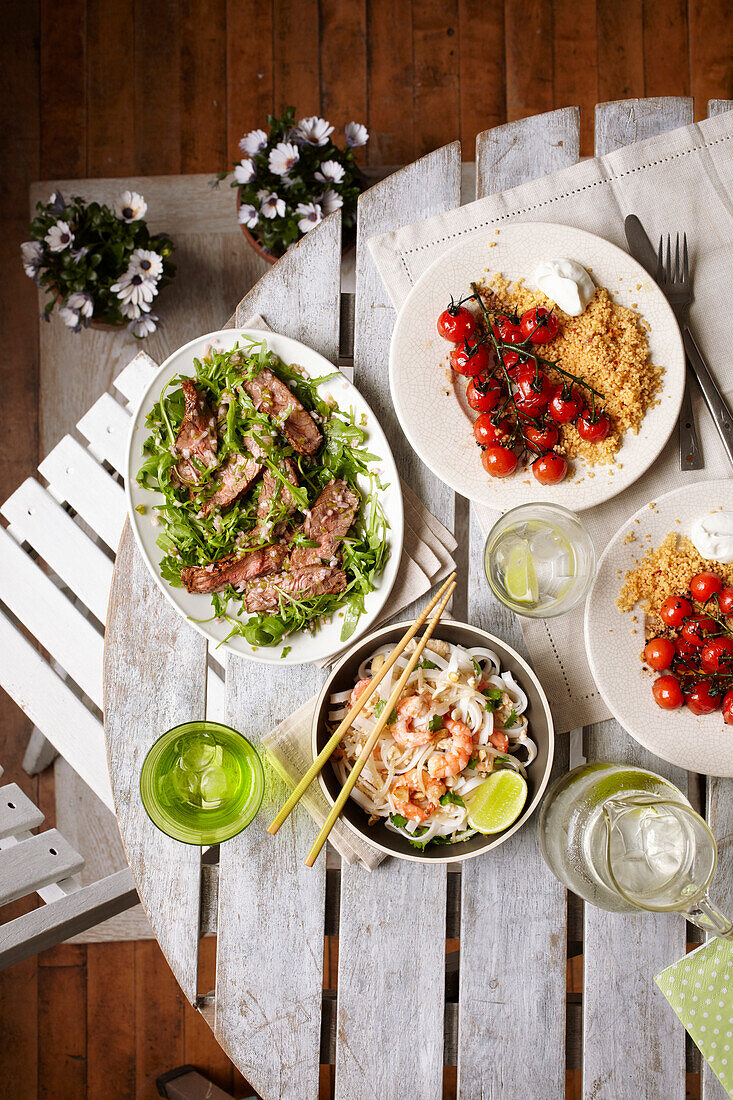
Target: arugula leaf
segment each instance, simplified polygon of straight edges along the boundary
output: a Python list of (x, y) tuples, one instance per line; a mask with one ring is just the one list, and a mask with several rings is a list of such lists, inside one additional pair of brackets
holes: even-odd
[(430, 719), (428, 723), (428, 729), (432, 732), (436, 732), (444, 727), (443, 717), (438, 714), (434, 714)]
[(285, 658), (288, 655), (292, 648), (291, 646), (286, 646), (282, 648), (281, 655), (280, 654), (281, 659)]
[(462, 797), (451, 790), (448, 790), (441, 796), (440, 801), (441, 805), (454, 804), (465, 808), (465, 803)]

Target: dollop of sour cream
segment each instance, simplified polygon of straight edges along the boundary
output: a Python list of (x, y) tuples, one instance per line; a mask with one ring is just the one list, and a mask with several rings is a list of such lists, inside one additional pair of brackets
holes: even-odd
[(538, 265), (535, 274), (535, 281), (539, 289), (553, 301), (562, 311), (571, 316), (579, 316), (584, 312), (595, 291), (595, 285), (586, 269), (576, 262), (568, 259), (545, 260)]
[(718, 511), (698, 518), (691, 524), (690, 537), (695, 547), (703, 558), (725, 564), (733, 562), (733, 512)]

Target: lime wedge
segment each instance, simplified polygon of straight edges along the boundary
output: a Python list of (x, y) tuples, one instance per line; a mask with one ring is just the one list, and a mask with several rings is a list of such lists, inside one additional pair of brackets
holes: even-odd
[(509, 827), (519, 816), (525, 804), (528, 790), (526, 780), (519, 774), (508, 769), (495, 772), (472, 792), (469, 804), (468, 823), (471, 827), (484, 834), (497, 833)]
[(530, 554), (528, 543), (522, 540), (512, 545), (504, 571), (504, 586), (510, 598), (516, 602), (530, 604), (537, 603), (539, 596), (537, 577), (534, 563)]

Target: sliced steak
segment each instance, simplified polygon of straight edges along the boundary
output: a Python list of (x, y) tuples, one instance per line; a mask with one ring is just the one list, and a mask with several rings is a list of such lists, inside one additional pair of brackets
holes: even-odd
[(301, 569), (333, 561), (339, 542), (345, 537), (353, 523), (359, 504), (359, 498), (342, 479), (334, 479), (326, 485), (314, 503), (304, 523), (303, 532), (308, 538), (318, 542), (318, 547), (297, 547), (293, 552), (291, 560), (294, 569)]
[(337, 594), (346, 590), (347, 580), (346, 573), (338, 569), (320, 565), (311, 568), (294, 570), (259, 579), (248, 584), (245, 594), (245, 608), (250, 613), (278, 610), (280, 595), (296, 595), (301, 599), (309, 598), (327, 594)]
[(275, 573), (281, 568), (287, 555), (287, 547), (279, 545), (272, 545), (243, 553), (234, 553), (214, 563), (201, 567), (187, 567), (181, 570), (181, 579), (187, 590), (192, 593), (211, 593), (222, 590), (229, 584), (239, 588), (255, 578)]
[[(287, 486), (280, 481), (267, 467), (263, 474), (257, 508), (258, 527), (263, 537), (268, 537), (273, 533), (280, 533), (283, 529), (285, 520), (297, 507), (296, 501)], [(279, 468), (290, 484), (298, 486), (297, 468), (291, 459), (285, 458), (279, 464)], [(277, 502), (274, 515), (270, 518), (271, 504)]]
[(244, 387), (251, 398), (256, 409), (270, 416), (283, 420), (282, 431), (295, 449), (301, 454), (310, 455), (316, 451), (322, 440), (322, 435), (312, 417), (286, 385), (268, 369), (263, 369), (253, 380), (244, 382)]
[(181, 385), (185, 400), (184, 416), (175, 443), (175, 448), (182, 456), (176, 466), (176, 472), (182, 484), (195, 485), (199, 483), (199, 471), (189, 459), (196, 458), (211, 470), (217, 463), (217, 450), (216, 419), (205, 399), (199, 392), (191, 380), (183, 379)]
[(203, 503), (201, 510), (206, 516), (214, 506), (226, 507), (246, 491), (259, 475), (263, 468), (262, 463), (258, 460), (266, 453), (253, 436), (245, 436), (242, 441), (249, 455), (231, 454), (216, 475), (215, 479), (221, 482), (214, 494)]

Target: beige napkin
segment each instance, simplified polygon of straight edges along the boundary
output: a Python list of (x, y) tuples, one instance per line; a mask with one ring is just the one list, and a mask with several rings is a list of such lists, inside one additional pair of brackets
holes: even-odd
[[(689, 243), (695, 298), (691, 310), (691, 326), (722, 392), (733, 395), (729, 301), (733, 234), (733, 111), (614, 152), (371, 240), (369, 246), (395, 306), (399, 306), (418, 278), (437, 257), (470, 234), (483, 234), (510, 221), (550, 221), (588, 230), (625, 249), (623, 222), (626, 214), (638, 213), (653, 243), (662, 233), (686, 231)], [(548, 694), (558, 732), (606, 719), (610, 714), (595, 686), (585, 654), (582, 608), (554, 620), (520, 620), (532, 662)], [(730, 466), (696, 386), (694, 407), (705, 463), (704, 471), (680, 472), (677, 451), (677, 429), (650, 471), (615, 499), (582, 514), (599, 554), (622, 523), (645, 504), (680, 485), (730, 475)], [(485, 533), (499, 514), (474, 505), (474, 514)]]
[[(386, 606), (375, 627), (394, 617), (428, 592), (438, 582), (444, 579), (456, 567), (452, 555), (458, 545), (455, 538), (425, 507), (409, 486), (401, 480), (404, 510), (404, 537), (402, 555), (395, 583)], [(311, 724), (316, 697), (306, 702), (263, 738), (271, 763), (289, 786), (293, 788), (313, 761), (311, 746)], [(344, 824), (337, 822), (330, 835), (330, 840), (347, 864), (357, 860), (370, 870), (384, 858), (382, 854), (364, 841)], [(320, 827), (324, 823), (330, 808), (318, 784), (314, 782), (300, 801)], [(272, 331), (261, 316), (254, 315), (241, 327)], [(332, 658), (324, 666), (338, 658)]]

